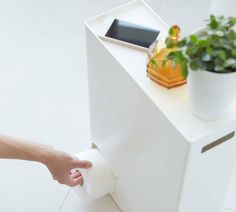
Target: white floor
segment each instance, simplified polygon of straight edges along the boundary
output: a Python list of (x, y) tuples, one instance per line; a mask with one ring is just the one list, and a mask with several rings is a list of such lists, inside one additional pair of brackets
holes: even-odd
[[(88, 97), (87, 88), (85, 39), (84, 35), (83, 20), (122, 3), (127, 2), (126, 0), (111, 1), (107, 0), (42, 0), (38, 1), (26, 0), (0, 0), (0, 133), (27, 138), (31, 140), (48, 144), (67, 152), (73, 153), (87, 149), (89, 144)], [(26, 212), (30, 211), (39, 212), (45, 211), (56, 212), (115, 212), (119, 211), (109, 195), (88, 205), (81, 205), (69, 188), (59, 185), (52, 180), (46, 168), (39, 164), (20, 161), (0, 160), (0, 211), (7, 212)], [(197, 4), (192, 0), (150, 0), (148, 1), (161, 16), (171, 24), (177, 22), (181, 24), (185, 33), (200, 26), (209, 9), (210, 0), (199, 0)], [(236, 209), (233, 196), (229, 195), (224, 207)], [(230, 194), (234, 192), (232, 183)], [(189, 21), (188, 16), (192, 16), (192, 22)], [(230, 212), (226, 208), (223, 212)]]

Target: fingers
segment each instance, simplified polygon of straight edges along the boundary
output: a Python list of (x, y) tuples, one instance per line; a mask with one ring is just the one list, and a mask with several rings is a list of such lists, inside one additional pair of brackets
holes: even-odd
[(83, 168), (87, 169), (92, 167), (92, 163), (88, 161), (80, 160), (76, 159), (74, 162), (74, 164), (73, 164), (75, 168)]
[(71, 187), (77, 186), (78, 185), (82, 185), (83, 184), (83, 180), (82, 176), (79, 176), (79, 177), (72, 179), (71, 179), (67, 182), (65, 184)]
[(92, 163), (88, 161), (82, 160), (77, 159), (79, 158), (72, 157), (68, 157), (68, 156), (63, 158), (63, 162), (60, 164), (58, 163), (52, 164), (53, 166), (49, 168), (54, 180), (58, 181), (60, 184), (64, 184), (68, 186), (72, 187), (76, 186), (80, 184), (81, 186), (83, 183), (83, 177), (82, 177), (80, 172), (77, 170), (75, 169), (88, 169), (92, 167)]
[(76, 172), (72, 174), (71, 173), (70, 178), (73, 179), (77, 178), (81, 176), (81, 173), (80, 172)]
[(82, 176), (78, 173), (77, 173), (75, 174), (74, 174), (69, 177), (65, 180), (66, 179), (57, 179), (57, 181), (61, 184), (62, 184), (72, 187), (79, 185), (83, 185), (83, 180)]

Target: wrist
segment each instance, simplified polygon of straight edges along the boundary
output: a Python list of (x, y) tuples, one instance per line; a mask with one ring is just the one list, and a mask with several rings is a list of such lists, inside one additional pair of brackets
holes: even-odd
[(49, 146), (43, 146), (39, 151), (36, 157), (36, 160), (41, 163), (47, 166), (48, 162), (51, 161), (51, 157), (52, 159), (57, 151), (53, 148)]

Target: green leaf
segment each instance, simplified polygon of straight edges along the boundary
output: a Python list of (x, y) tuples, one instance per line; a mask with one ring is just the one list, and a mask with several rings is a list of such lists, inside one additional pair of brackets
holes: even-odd
[(223, 51), (219, 51), (218, 54), (219, 58), (223, 61), (225, 61), (227, 57), (226, 53)]
[(217, 19), (216, 18), (212, 13), (210, 16), (210, 21)]
[(185, 46), (186, 45), (186, 41), (187, 40), (183, 39), (179, 41), (178, 41), (176, 45), (176, 46), (180, 48)]
[(170, 52), (167, 56), (167, 59), (172, 60), (175, 58), (175, 52), (174, 51)]
[(218, 26), (218, 24), (216, 20), (212, 20), (210, 23), (211, 30), (212, 29), (216, 29)]
[(172, 39), (166, 38), (165, 43), (166, 43), (166, 47), (168, 48), (172, 48), (176, 45), (170, 40)]
[(230, 30), (228, 33), (227, 38), (230, 40), (235, 40), (236, 38), (236, 32), (235, 34), (234, 30)]
[(182, 72), (181, 72), (183, 77), (185, 78), (183, 79), (186, 79), (188, 75), (188, 67), (186, 62), (185, 61), (182, 65)]
[(174, 33), (174, 29), (171, 27), (168, 32), (168, 33), (171, 37)]
[(224, 70), (224, 67), (222, 66), (215, 66), (214, 70), (219, 72)]
[(194, 44), (196, 44), (198, 40), (196, 35), (190, 35), (190, 41)]
[(155, 59), (153, 57), (152, 59), (151, 57), (150, 62), (155, 68), (157, 65), (157, 63)]
[(210, 47), (207, 47), (206, 50), (207, 54), (211, 55), (213, 51), (214, 50)]
[(198, 52), (199, 48), (196, 44), (195, 46), (190, 46), (192, 47), (187, 48), (186, 53), (188, 55), (191, 57), (193, 56)]
[(230, 20), (235, 26), (236, 24), (236, 17), (231, 17), (230, 19), (232, 20)]
[(230, 17), (229, 20), (230, 25), (232, 26), (236, 25), (236, 17)]
[(209, 41), (207, 40), (199, 40), (198, 42), (199, 46), (205, 47), (209, 45)]
[(223, 48), (227, 50), (231, 50), (232, 48), (233, 47), (229, 44), (226, 43), (222, 45)]
[(193, 70), (197, 70), (199, 68), (198, 64), (196, 60), (194, 60), (190, 62), (190, 68)]
[(236, 47), (236, 40), (233, 41), (233, 46)]
[(176, 51), (175, 53), (175, 57), (173, 59), (175, 64), (180, 64), (184, 62), (184, 56), (182, 52), (180, 51)]
[(173, 48), (174, 47), (174, 43), (168, 42), (170, 43), (167, 43), (166, 47), (169, 48)]
[(235, 57), (236, 57), (236, 49), (233, 49), (231, 52), (232, 56)]
[(224, 67), (235, 67), (236, 65), (236, 59), (232, 58), (230, 58), (226, 60), (224, 64)]
[(224, 36), (224, 32), (222, 31), (217, 31), (214, 33), (218, 36), (223, 37)]
[(205, 53), (204, 55), (203, 53), (202, 60), (205, 61), (210, 61), (211, 60), (211, 56), (210, 55)]

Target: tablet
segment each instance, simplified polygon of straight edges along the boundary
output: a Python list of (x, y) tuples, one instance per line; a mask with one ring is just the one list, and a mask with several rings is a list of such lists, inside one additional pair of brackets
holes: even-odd
[(106, 38), (109, 38), (113, 40), (124, 42), (128, 44), (135, 45), (147, 50), (151, 45), (152, 43), (156, 41), (160, 33), (160, 31), (155, 29), (150, 28), (140, 25), (135, 24), (121, 20), (117, 19), (115, 19), (112, 23), (110, 27), (105, 35)]

